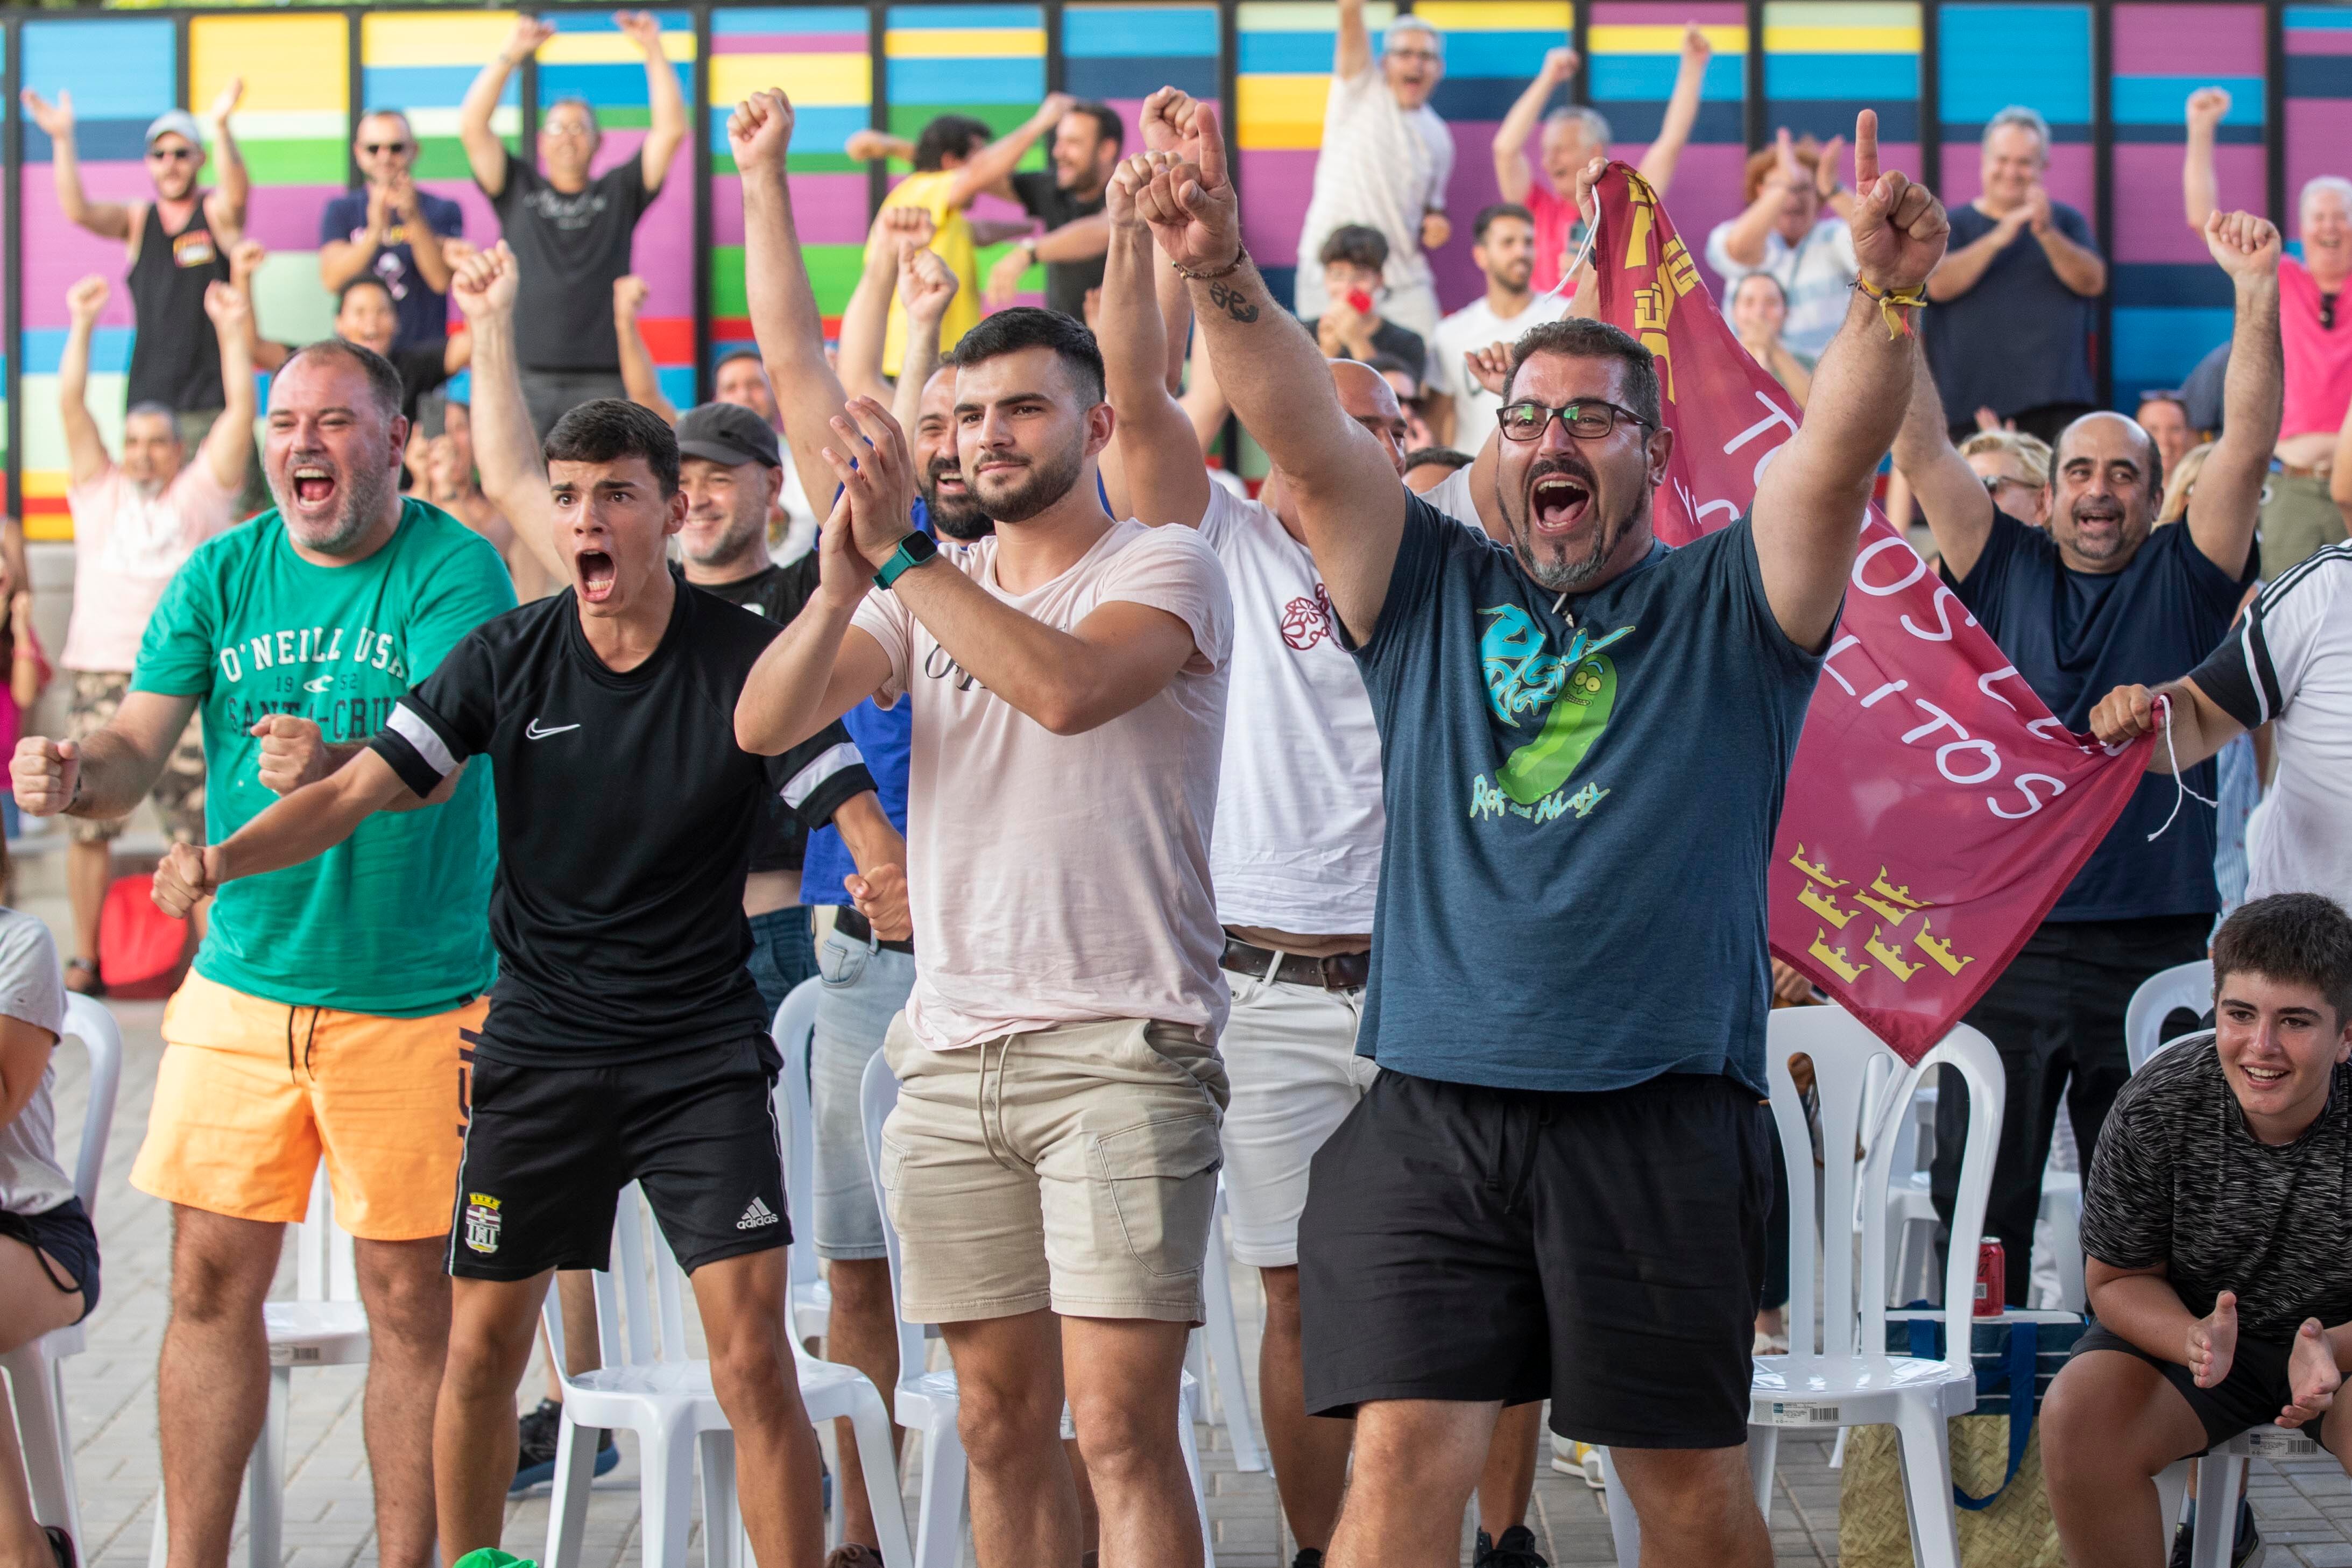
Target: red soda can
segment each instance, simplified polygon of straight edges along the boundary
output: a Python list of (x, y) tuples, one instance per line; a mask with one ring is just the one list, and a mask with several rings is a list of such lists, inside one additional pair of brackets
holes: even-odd
[(1979, 1318), (1995, 1318), (2001, 1314), (2005, 1307), (2006, 1278), (2005, 1248), (1999, 1239), (1986, 1237), (1980, 1240), (1972, 1314)]

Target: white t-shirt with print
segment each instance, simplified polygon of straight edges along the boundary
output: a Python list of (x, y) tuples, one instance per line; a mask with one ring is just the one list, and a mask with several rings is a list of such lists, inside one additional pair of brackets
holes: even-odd
[(1788, 311), (1781, 333), (1782, 343), (1794, 352), (1816, 360), (1844, 321), (1857, 267), (1850, 228), (1843, 220), (1828, 214), (1794, 247), (1775, 228), (1766, 231), (1764, 264), (1751, 268), (1732, 259), (1727, 249), (1732, 221), (1718, 224), (1708, 235), (1706, 259), (1724, 280), (1723, 309), (1728, 321), (1731, 299), (1740, 279), (1752, 271), (1767, 271), (1778, 280), (1787, 297)]
[(1504, 400), (1472, 379), (1464, 364), (1465, 355), (1500, 341), (1510, 344), (1530, 328), (1563, 318), (1569, 304), (1562, 296), (1538, 294), (1517, 314), (1508, 317), (1498, 316), (1484, 295), (1471, 304), (1443, 318), (1437, 327), (1428, 373), (1430, 389), (1454, 398), (1456, 445), (1462, 445), (1465, 432), (1473, 433), (1468, 449), (1472, 450), (1493, 429)]
[(1214, 486), (1198, 535), (1215, 551), (1231, 585), (1234, 619), (1233, 664), (1213, 856), (1218, 913), (1225, 923), (1317, 935), (1367, 933), (1372, 931), (1384, 825), (1380, 740), (1362, 680), (1340, 637), (1330, 600), (1308, 549), (1288, 533), (1270, 508)]
[(984, 538), (918, 571), (961, 570), (993, 596), (1047, 626), (1069, 633), (1102, 605), (1129, 601), (1171, 613), (1191, 628), (1195, 655), (1165, 687), (1131, 710), (1079, 736), (1057, 736), (977, 683), (890, 590), (875, 590), (852, 623), (880, 644), (891, 665), (877, 705), (912, 700), (907, 863), (919, 973), (906, 1009), (910, 1028), (931, 1049), (955, 1049), (1015, 1033), (1104, 1019), (1147, 1019), (1192, 1027), (1213, 1042), (1229, 1009), (1210, 863), (1234, 616), (1224, 572), (1205, 542), (1190, 529), (1152, 529), (1132, 520), (1113, 524), (1076, 564), (1043, 586), (1013, 595), (996, 582), (997, 537)]
[(1379, 229), (1390, 245), (1383, 279), (1391, 291), (1432, 285), (1433, 275), (1420, 243), (1421, 220), (1429, 210), (1443, 210), (1454, 157), (1454, 139), (1444, 121), (1427, 105), (1408, 111), (1399, 105), (1376, 59), (1354, 78), (1333, 77), (1329, 84), (1321, 146), (1298, 244), (1295, 308), (1301, 319), (1318, 319), (1328, 307), (1318, 257), (1322, 245), (1332, 230), (1352, 224)]

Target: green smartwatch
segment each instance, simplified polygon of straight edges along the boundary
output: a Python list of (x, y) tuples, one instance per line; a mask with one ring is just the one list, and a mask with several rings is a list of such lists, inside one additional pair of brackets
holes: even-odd
[(877, 588), (889, 589), (903, 573), (937, 558), (938, 549), (935, 538), (918, 530), (903, 539), (896, 551), (875, 574), (874, 581)]

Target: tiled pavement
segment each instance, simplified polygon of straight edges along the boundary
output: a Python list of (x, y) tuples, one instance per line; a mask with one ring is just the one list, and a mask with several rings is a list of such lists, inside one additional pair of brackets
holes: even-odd
[[(65, 1371), (85, 1519), (84, 1560), (107, 1568), (137, 1568), (150, 1549), (157, 1483), (152, 1367), (164, 1314), (169, 1218), (163, 1205), (129, 1189), (126, 1176), (144, 1128), (159, 1051), (160, 1003), (115, 1005), (124, 1028), (127, 1058), (98, 1219), (104, 1252), (103, 1300), (89, 1326), (89, 1350)], [(367, 1472), (360, 1435), (362, 1374), (357, 1368), (299, 1372), (292, 1381), (285, 1542), (289, 1568), (372, 1568), (375, 1559)], [(2308, 1568), (2352, 1568), (2352, 1489), (2331, 1460), (2258, 1464), (2249, 1489), (2272, 1547), (2271, 1564), (2299, 1562)], [(1221, 1428), (1202, 1428), (1218, 1562), (1225, 1568), (1286, 1568), (1290, 1554), (1269, 1478), (1235, 1471)], [(1780, 1564), (1835, 1563), (1838, 1474), (1828, 1468), (1828, 1443), (1784, 1438), (1771, 1528)], [(1559, 1565), (1614, 1563), (1600, 1493), (1542, 1467), (1529, 1521), (1544, 1553)], [(637, 1498), (632, 1438), (623, 1434), (624, 1464), (597, 1486), (583, 1558), (586, 1568), (616, 1568), (637, 1562)], [(505, 1546), (535, 1559), (543, 1546), (548, 1505), (543, 1493), (510, 1505)], [(69, 1145), (82, 1116), (84, 1076), (78, 1051), (60, 1052), (59, 1121)], [(1249, 1269), (1235, 1268), (1244, 1342), (1255, 1347), (1258, 1296)], [(291, 1293), (290, 1256), (279, 1289)], [(243, 1568), (242, 1533), (232, 1558)]]

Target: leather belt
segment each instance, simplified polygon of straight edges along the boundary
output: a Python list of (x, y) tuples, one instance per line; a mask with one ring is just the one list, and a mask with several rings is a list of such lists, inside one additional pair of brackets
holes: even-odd
[(869, 920), (853, 906), (845, 904), (838, 906), (834, 926), (834, 931), (850, 940), (911, 956), (915, 952), (912, 940), (882, 940), (877, 942)]
[(2300, 466), (2281, 463), (2280, 469), (2284, 476), (2311, 479), (2326, 479), (2332, 475), (2333, 459), (2324, 459), (2313, 465)]
[(1221, 963), (1223, 969), (1263, 979), (1270, 977), (1280, 982), (1333, 990), (1359, 989), (1368, 983), (1370, 957), (1368, 952), (1342, 953), (1321, 958), (1300, 956), (1259, 946), (1227, 935)]

